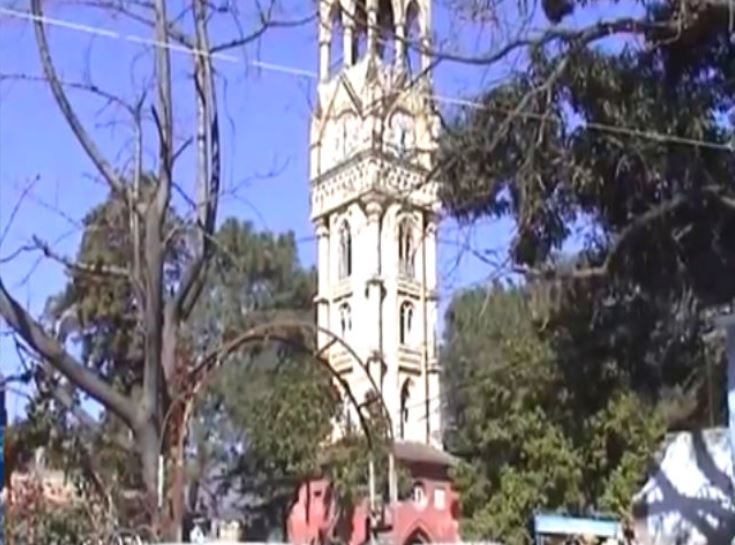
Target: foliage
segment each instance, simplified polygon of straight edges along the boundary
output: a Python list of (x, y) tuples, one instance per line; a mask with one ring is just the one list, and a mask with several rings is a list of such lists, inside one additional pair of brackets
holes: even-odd
[[(298, 479), (314, 471), (318, 448), (328, 433), (336, 402), (332, 393), (330, 377), (309, 355), (313, 342), (302, 330), (284, 328), (277, 338), (245, 347), (226, 359), (208, 387), (198, 407), (192, 427), (191, 443), (197, 454), (192, 461), (192, 470), (202, 486), (215, 470), (215, 489), (224, 494), (233, 488), (239, 500), (238, 507), (249, 520), (251, 526), (265, 528), (265, 532), (281, 528)], [(292, 234), (277, 235), (255, 231), (250, 224), (227, 219), (218, 231), (216, 241), (218, 250), (208, 275), (205, 290), (195, 310), (189, 333), (196, 350), (203, 354), (213, 339), (230, 337), (262, 324), (309, 319), (316, 274), (299, 266), (296, 243)]]
[[(287, 323), (313, 323), (312, 299), (315, 288), (315, 273), (300, 266), (293, 234), (277, 235), (255, 231), (250, 224), (227, 220), (217, 233), (218, 250), (203, 295), (195, 312), (191, 334), (194, 344), (206, 348), (210, 338), (226, 338), (263, 323), (274, 323), (276, 334), (265, 342), (244, 348), (225, 361), (199, 407), (193, 430), (197, 453), (195, 465), (202, 479), (208, 466), (218, 467), (217, 488), (221, 494), (234, 491), (255, 539), (264, 539), (282, 530), (297, 487), (305, 479), (325, 475), (330, 478), (335, 500), (347, 505), (364, 492), (368, 468), (365, 439), (361, 433), (352, 434), (340, 444), (325, 448), (344, 403), (334, 386), (334, 379), (323, 363), (313, 357), (314, 346), (313, 329), (285, 327)], [(383, 436), (378, 415), (372, 414), (373, 435), (380, 440)]]
[[(665, 428), (657, 407), (632, 389), (626, 373), (612, 362), (598, 361), (586, 365), (575, 359), (568, 360), (554, 350), (553, 343), (539, 332), (527, 290), (496, 286), (492, 291), (474, 290), (457, 295), (449, 310), (443, 362), (450, 429), (446, 437), (451, 450), (464, 460), (454, 473), (462, 507), (462, 533), (470, 539), (497, 539), (509, 544), (528, 543), (527, 523), (534, 510), (545, 509), (584, 514), (600, 510), (624, 514)], [(607, 368), (608, 381), (596, 381), (593, 374), (600, 367)]]
[(8, 494), (5, 531), (7, 543), (17, 545), (30, 545), (38, 543), (53, 545), (86, 545), (90, 543), (106, 542), (117, 534), (117, 520), (112, 516), (106, 501), (71, 476), (62, 483), (57, 480), (47, 481), (47, 475), (26, 467), (22, 473), (17, 473)]
[[(83, 234), (74, 262), (77, 266), (66, 269), (68, 281), (64, 290), (56, 296), (50, 298), (46, 306), (46, 320), (54, 324), (62, 337), (78, 345), (82, 363), (103, 375), (120, 389), (127, 392), (134, 388), (140, 388), (143, 378), (143, 335), (139, 309), (134, 296), (134, 287), (129, 276), (122, 274), (92, 274), (114, 266), (124, 271), (131, 265), (135, 251), (133, 238), (129, 228), (130, 212), (127, 202), (119, 195), (111, 192), (102, 203), (92, 208), (82, 220)], [(165, 269), (165, 288), (168, 292), (180, 281), (182, 271), (189, 258), (183, 236), (174, 236), (166, 251)], [(167, 231), (174, 233), (181, 229), (181, 219), (171, 210), (166, 227)], [(151, 178), (144, 178), (143, 187), (144, 194), (150, 193), (154, 183)]]
[[(364, 491), (367, 469), (364, 438), (358, 437), (325, 454), (323, 447), (342, 402), (334, 390), (331, 376), (311, 354), (315, 342), (309, 329), (284, 327), (277, 337), (249, 345), (227, 358), (219, 371), (207, 385), (189, 431), (188, 447), (189, 510), (198, 511), (197, 500), (210, 495), (217, 498), (233, 488), (238, 501), (233, 507), (240, 510), (251, 526), (266, 533), (281, 529), (297, 484), (303, 479), (328, 471), (335, 480), (335, 488), (347, 501), (356, 490)], [(255, 231), (250, 224), (227, 219), (215, 234), (215, 251), (202, 295), (186, 328), (182, 330), (182, 342), (191, 347), (190, 359), (208, 352), (216, 343), (264, 323), (311, 322), (315, 272), (299, 266), (294, 236)], [(100, 279), (73, 269), (66, 290), (47, 305), (49, 318), (67, 328), (70, 340), (80, 343), (83, 361), (129, 392), (142, 385), (142, 340), (131, 286), (125, 278)], [(49, 388), (42, 388), (40, 397), (31, 403), (27, 421), (15, 431), (23, 436), (23, 459), (30, 460), (34, 446), (45, 446), (56, 466), (72, 471), (88, 463), (92, 450), (99, 459), (95, 475), (118, 501), (116, 507), (123, 525), (135, 527), (142, 505), (128, 502), (131, 493), (142, 489), (140, 466), (135, 452), (118, 447), (114, 438), (125, 436), (125, 428), (113, 415), (103, 413), (96, 435), (85, 430), (49, 394)], [(124, 206), (118, 198), (113, 196), (85, 217), (85, 230), (76, 263), (100, 267), (124, 266), (132, 251)], [(167, 258), (168, 283), (175, 284), (187, 252), (170, 252)], [(88, 482), (89, 474), (80, 474), (80, 482)]]
[[(472, 417), (459, 434), (475, 433), (485, 447), (470, 455), (474, 465), (485, 468), (484, 456), (511, 466), (467, 486), (466, 511), (474, 536), (518, 525), (502, 518), (518, 512), (519, 503), (579, 510), (598, 508), (622, 510), (658, 431), (722, 423), (725, 397), (722, 341), (711, 321), (735, 299), (735, 180), (733, 109), (735, 105), (735, 45), (715, 3), (704, 3), (687, 15), (676, 11), (689, 2), (647, 4), (644, 15), (628, 36), (610, 27), (605, 44), (585, 41), (580, 34), (547, 47), (539, 41), (528, 49), (527, 68), (483, 95), (483, 108), (459, 112), (451, 123), (438, 153), (443, 175), (442, 199), (450, 214), (466, 224), (487, 216), (509, 218), (517, 228), (509, 250), (513, 272), (522, 274), (535, 303), (544, 351), (533, 358), (518, 359), (504, 347), (464, 348), (471, 339), (455, 340), (467, 327), (452, 325), (450, 354), (477, 354), (491, 367), (486, 351), (500, 351), (503, 359), (523, 368), (533, 387), (517, 379), (522, 388), (494, 394), (505, 403), (493, 408), (492, 414), (526, 402), (522, 423), (504, 419), (495, 424)], [(535, 419), (539, 406), (546, 417), (531, 430), (565, 454), (552, 475), (533, 469), (543, 485), (533, 498), (517, 492), (523, 480), (507, 457), (522, 456), (524, 467), (532, 461), (521, 431)], [(496, 491), (513, 489), (516, 497), (483, 511)], [(534, 364), (555, 371), (550, 375), (532, 370)], [(603, 23), (590, 27), (592, 33), (608, 28)], [(565, 12), (585, 2), (566, 2)], [(655, 407), (660, 423), (647, 419)], [(470, 331), (494, 326), (471, 323)], [(561, 477), (562, 495), (552, 486)], [(555, 399), (537, 399), (550, 390)]]

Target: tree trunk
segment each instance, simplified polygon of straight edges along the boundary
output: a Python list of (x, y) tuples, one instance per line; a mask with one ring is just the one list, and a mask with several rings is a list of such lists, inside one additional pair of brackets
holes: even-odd
[(142, 474), (146, 489), (146, 507), (149, 522), (153, 536), (159, 536), (161, 532), (161, 521), (159, 503), (159, 466), (160, 436), (154, 421), (147, 420), (137, 431), (137, 441), (139, 446), (142, 469)]

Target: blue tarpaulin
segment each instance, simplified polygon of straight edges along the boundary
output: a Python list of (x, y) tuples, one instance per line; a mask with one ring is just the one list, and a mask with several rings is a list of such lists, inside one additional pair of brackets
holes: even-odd
[(619, 521), (611, 518), (584, 518), (553, 514), (536, 514), (533, 519), (534, 532), (537, 544), (543, 544), (543, 537), (560, 536), (593, 536), (601, 538), (611, 538), (620, 535), (621, 526)]

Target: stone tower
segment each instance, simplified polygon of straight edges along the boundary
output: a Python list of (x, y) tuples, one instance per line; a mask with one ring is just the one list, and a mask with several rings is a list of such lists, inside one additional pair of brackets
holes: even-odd
[[(316, 300), (319, 325), (339, 335), (367, 365), (367, 374), (343, 346), (331, 343), (327, 352), (330, 363), (345, 378), (358, 402), (366, 399), (376, 384), (391, 416), (395, 440), (441, 448), (440, 382), (436, 344), (437, 299), (436, 244), (438, 203), (436, 182), (429, 177), (439, 123), (430, 99), (429, 48), (431, 0), (320, 0), (319, 53), (320, 62), (317, 101), (310, 128), (311, 215), (318, 239), (318, 294)], [(355, 422), (354, 406), (345, 405), (345, 418)], [(330, 341), (324, 334), (319, 341), (323, 349)]]

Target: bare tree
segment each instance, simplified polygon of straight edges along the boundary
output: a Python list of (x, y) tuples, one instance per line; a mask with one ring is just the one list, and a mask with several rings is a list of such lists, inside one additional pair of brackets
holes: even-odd
[[(186, 392), (187, 361), (178, 345), (182, 330), (202, 290), (207, 267), (213, 251), (213, 238), (221, 189), (221, 134), (215, 56), (229, 49), (242, 47), (258, 39), (269, 27), (301, 25), (312, 18), (278, 20), (276, 0), (257, 4), (257, 26), (248, 33), (243, 31), (236, 4), (216, 8), (205, 0), (183, 1), (183, 11), (171, 14), (166, 0), (139, 1), (93, 0), (79, 4), (112, 14), (150, 29), (153, 72), (150, 88), (131, 103), (114, 92), (106, 91), (89, 81), (75, 82), (65, 80), (57, 70), (47, 34), (42, 0), (31, 0), (30, 11), (43, 75), (37, 76), (25, 74), (3, 76), (42, 81), (49, 86), (61, 114), (109, 190), (124, 202), (128, 211), (133, 253), (128, 267), (92, 267), (61, 258), (40, 238), (35, 239), (36, 249), (70, 269), (104, 277), (124, 277), (132, 287), (143, 344), (143, 374), (141, 388), (131, 395), (122, 391), (71, 353), (63, 340), (28, 313), (0, 279), (0, 315), (47, 374), (61, 374), (68, 387), (49, 390), (60, 405), (74, 411), (82, 423), (95, 425), (72, 400), (75, 390), (92, 398), (129, 428), (132, 439), (128, 444), (140, 457), (152, 535), (179, 539), (183, 514), (181, 463), (184, 427), (174, 401)], [(103, 152), (93, 133), (86, 127), (70, 97), (70, 90), (90, 93), (128, 114), (135, 144), (131, 168), (118, 168)], [(165, 284), (165, 257), (171, 243), (182, 234), (171, 232), (170, 221), (173, 193), (184, 193), (177, 181), (176, 162), (191, 143), (196, 157), (195, 190), (184, 198), (192, 209), (192, 219), (183, 226), (192, 257), (174, 289)], [(173, 89), (172, 56), (176, 51), (190, 60), (192, 88), (187, 100), (193, 100), (197, 120), (193, 134), (181, 136), (182, 128), (174, 124), (183, 94)], [(210, 36), (210, 28), (222, 13), (234, 20), (238, 32), (215, 43)], [(145, 164), (144, 143), (152, 142), (156, 152), (152, 187), (143, 187), (144, 173), (153, 169)], [(160, 456), (179, 472), (166, 479), (169, 501), (161, 502)]]

